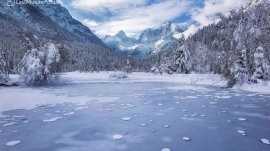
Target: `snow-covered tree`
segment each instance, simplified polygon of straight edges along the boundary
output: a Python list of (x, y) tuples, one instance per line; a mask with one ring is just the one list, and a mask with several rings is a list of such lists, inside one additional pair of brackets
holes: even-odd
[(264, 60), (264, 51), (263, 47), (259, 46), (260, 47), (257, 47), (254, 53), (254, 58), (255, 70), (252, 77), (252, 81), (256, 83), (258, 79), (265, 80), (269, 79), (269, 65), (266, 64)]
[(7, 78), (6, 74), (5, 69), (6, 64), (0, 52), (0, 83), (6, 83), (7, 82)]
[(245, 37), (247, 36), (246, 34), (247, 32), (244, 25), (244, 20), (240, 20), (238, 26), (234, 32), (233, 34), (234, 38), (234, 40), (236, 43), (236, 52), (238, 52), (236, 62), (235, 60), (233, 67), (229, 70), (231, 71), (230, 75), (232, 79), (229, 80), (235, 80), (235, 82), (241, 85), (249, 81), (249, 74), (247, 58), (246, 41)]
[(179, 41), (176, 51), (176, 60), (175, 64), (178, 65), (178, 71), (182, 73), (188, 73), (189, 71), (189, 65), (190, 67), (188, 60), (189, 62), (190, 53), (185, 42), (185, 39), (183, 35), (179, 40)]
[(247, 65), (247, 53), (246, 49), (243, 49), (241, 52), (241, 53), (238, 58), (235, 62), (233, 67), (231, 69), (231, 75), (233, 79), (236, 83), (240, 84), (240, 85), (245, 83), (248, 82), (249, 78), (248, 70)]
[(20, 78), (24, 81), (26, 85), (30, 86), (35, 85), (41, 85), (47, 82), (52, 76), (56, 71), (56, 66), (59, 61), (60, 61), (60, 55), (56, 46), (53, 42), (50, 41), (42, 47), (37, 48), (27, 51), (27, 52), (22, 60), (21, 66), (22, 66), (20, 74)]

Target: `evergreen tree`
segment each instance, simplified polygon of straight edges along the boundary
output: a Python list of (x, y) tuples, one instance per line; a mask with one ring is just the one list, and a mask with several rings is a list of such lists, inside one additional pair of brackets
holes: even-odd
[(6, 63), (5, 62), (0, 52), (0, 83), (6, 83), (7, 81), (7, 76), (5, 70)]
[(254, 58), (255, 70), (252, 77), (252, 82), (256, 83), (259, 81), (257, 81), (258, 79), (263, 80), (268, 80), (269, 78), (269, 65), (266, 64), (264, 57), (264, 49), (260, 46), (258, 47), (257, 47), (254, 54)]
[(190, 67), (188, 60), (189, 62), (190, 53), (185, 42), (185, 39), (183, 35), (179, 40), (178, 45), (176, 51), (176, 59), (175, 63), (178, 67), (178, 71), (182, 73), (189, 73), (189, 65)]
[(246, 59), (247, 61), (247, 57), (246, 53), (247, 53), (246, 49), (243, 49), (240, 54), (237, 60), (236, 60), (234, 65), (231, 70), (231, 74), (234, 79), (236, 82), (236, 83), (240, 84), (244, 84), (244, 83), (248, 82), (249, 78), (247, 66)]

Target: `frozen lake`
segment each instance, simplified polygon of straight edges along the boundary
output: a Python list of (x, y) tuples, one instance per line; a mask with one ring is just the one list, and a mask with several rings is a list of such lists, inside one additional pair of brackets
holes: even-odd
[[(77, 84), (37, 88), (4, 88), (10, 91), (16, 91), (10, 97), (20, 102), (36, 101), (36, 107), (24, 109), (16, 109), (3, 112), (0, 118), (0, 151), (123, 151), (219, 151), (270, 151), (269, 141), (270, 137), (270, 95), (233, 90), (223, 89), (216, 87), (192, 85), (186, 85), (156, 82), (136, 83), (129, 82), (119, 83), (113, 83), (105, 82), (103, 83)], [(1, 101), (10, 101), (1, 99)], [(37, 97), (39, 93), (41, 97)]]

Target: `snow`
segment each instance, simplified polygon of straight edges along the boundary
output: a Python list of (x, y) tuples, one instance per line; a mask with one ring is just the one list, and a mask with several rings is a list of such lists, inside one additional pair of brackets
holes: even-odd
[(244, 118), (238, 118), (239, 121), (246, 121), (248, 119)]
[(171, 149), (169, 148), (165, 148), (161, 149), (161, 151), (171, 151)]
[(112, 79), (124, 79), (128, 78), (127, 74), (123, 72), (115, 72), (117, 73), (113, 73), (109, 75), (109, 78)]
[(55, 117), (43, 120), (43, 122), (54, 122), (58, 120), (64, 118), (62, 117), (58, 116), (60, 117)]
[(263, 138), (262, 137), (261, 142), (265, 144), (270, 145), (270, 141), (267, 139)]
[(79, 107), (78, 107), (73, 110), (78, 110), (76, 111), (80, 110), (87, 109), (90, 107), (85, 106)]
[(169, 128), (169, 125), (164, 125), (164, 128)]
[(185, 141), (189, 141), (192, 140), (188, 137), (183, 137), (182, 140)]
[(72, 112), (68, 112), (70, 113), (65, 113), (62, 115), (67, 116), (74, 115), (76, 113)]
[(270, 94), (270, 81), (259, 81), (259, 83), (257, 84), (243, 84), (242, 86), (236, 85), (233, 89), (237, 90), (241, 90), (245, 91), (254, 92), (265, 94)]
[(132, 119), (132, 117), (124, 117), (120, 119), (123, 119), (121, 120), (128, 121)]
[[(205, 74), (173, 74), (171, 75), (167, 74), (159, 75), (150, 73), (138, 72), (134, 72), (130, 74), (128, 74), (128, 80), (122, 81), (113, 80), (116, 82), (167, 82), (171, 83), (188, 84), (206, 85), (225, 86), (227, 81), (221, 75)], [(65, 73), (61, 74), (60, 81), (58, 82), (63, 83), (73, 83), (71, 84), (80, 83), (84, 83), (103, 82), (113, 82), (109, 77), (108, 79), (109, 75), (119, 74), (118, 73), (120, 72), (110, 72), (88, 73), (72, 72), (68, 72), (70, 73)], [(186, 86), (187, 88), (190, 86)], [(194, 88), (192, 89), (196, 89), (196, 87)], [(203, 89), (202, 86), (201, 89)]]
[(10, 123), (6, 123), (2, 125), (4, 127), (11, 126), (16, 124), (16, 122), (8, 122)]
[(237, 132), (244, 136), (246, 135), (245, 131), (241, 130), (238, 130)]
[(13, 146), (14, 146), (21, 143), (22, 142), (18, 140), (14, 140), (14, 141), (7, 142), (5, 145), (10, 147)]
[(123, 137), (123, 135), (119, 134), (115, 134), (111, 137), (116, 140), (121, 140)]
[[(0, 92), (1, 100), (6, 100), (4, 101), (0, 101), (0, 112), (18, 109), (24, 109), (29, 110), (33, 109), (37, 107), (37, 105), (59, 104), (63, 103), (68, 102), (80, 105), (84, 105), (92, 101), (109, 102), (113, 102), (119, 99), (118, 97), (99, 97), (79, 96), (75, 96), (71, 97), (63, 95), (52, 95), (44, 93), (41, 92), (44, 92), (40, 89), (34, 89), (19, 87), (14, 87), (10, 88), (2, 88)], [(14, 95), (17, 98), (21, 98), (19, 99), (14, 99)], [(79, 106), (77, 109), (81, 109)], [(21, 101), (23, 100), (28, 100), (26, 101)]]

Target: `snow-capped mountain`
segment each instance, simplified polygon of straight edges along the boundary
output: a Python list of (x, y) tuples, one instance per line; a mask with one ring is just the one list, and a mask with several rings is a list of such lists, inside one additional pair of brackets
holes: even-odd
[(173, 47), (177, 44), (177, 39), (174, 35), (176, 34), (184, 31), (184, 27), (180, 28), (173, 28), (171, 23), (166, 23), (166, 24), (157, 29), (151, 29), (151, 28), (144, 30), (141, 34), (138, 39), (131, 38), (126, 36), (126, 34), (122, 31), (113, 36), (106, 36), (103, 40), (110, 48), (116, 51), (122, 52), (126, 52), (130, 53), (133, 57), (138, 58), (144, 58), (159, 52), (168, 50)]
[(127, 36), (126, 35), (124, 31), (119, 31), (116, 35), (112, 36), (107, 35), (103, 40), (113, 51), (118, 51), (122, 52), (127, 51), (133, 51), (135, 49), (137, 42), (137, 40), (133, 38), (131, 38)]
[[(86, 71), (112, 69), (119, 68), (121, 61), (123, 62), (118, 55), (113, 53), (97, 36), (92, 33), (90, 29), (72, 17), (66, 8), (59, 4), (17, 4), (13, 6), (7, 5), (8, 0), (0, 0), (0, 42), (1, 46), (0, 53), (5, 53), (10, 59), (8, 66), (9, 66), (10, 72), (18, 73), (20, 62), (27, 51), (42, 46), (52, 40), (60, 47), (60, 52), (62, 56), (62, 60), (63, 65), (61, 70), (65, 71), (82, 70)], [(118, 60), (113, 63), (106, 61), (108, 60)]]
[[(58, 39), (78, 41), (88, 41), (95, 44), (104, 45), (100, 39), (91, 32), (91, 30), (78, 21), (73, 18), (68, 11), (68, 10), (59, 4), (49, 4), (35, 5), (25, 4), (10, 6), (7, 5), (7, 0), (2, 0), (0, 3), (0, 12), (1, 16), (4, 16), (11, 19), (4, 21), (15, 22), (10, 24), (18, 24), (18, 26), (23, 26), (23, 29), (30, 32), (34, 32), (37, 37), (42, 37), (46, 36), (49, 38), (53, 37)], [(0, 18), (3, 19), (3, 17)]]

